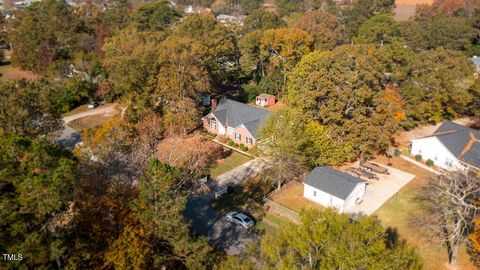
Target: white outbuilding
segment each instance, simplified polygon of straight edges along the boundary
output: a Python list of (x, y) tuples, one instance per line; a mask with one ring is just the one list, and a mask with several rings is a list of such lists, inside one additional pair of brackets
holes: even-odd
[(365, 194), (366, 186), (367, 182), (359, 178), (342, 172), (330, 167), (324, 166), (314, 168), (305, 178), (304, 183), (304, 198), (320, 204), (323, 206), (336, 208), (341, 213), (346, 211), (362, 201)]
[(411, 155), (420, 155), (423, 160), (431, 160), (437, 166), (452, 171), (466, 171), (470, 169), (480, 170), (480, 131), (468, 128), (450, 121), (444, 121), (435, 131), (432, 135), (414, 139), (411, 142)]

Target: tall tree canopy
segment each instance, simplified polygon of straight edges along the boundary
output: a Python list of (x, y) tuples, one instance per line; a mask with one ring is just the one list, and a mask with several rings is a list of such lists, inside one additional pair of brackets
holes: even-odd
[(312, 11), (307, 13), (306, 13), (301, 16), (293, 22), (292, 27), (298, 28), (307, 32), (313, 37), (315, 45), (315, 49), (321, 49), (328, 50), (332, 49), (340, 42), (342, 38), (341, 27), (335, 15), (330, 13), (319, 11)]
[(353, 40), (361, 43), (373, 43), (382, 45), (386, 44), (401, 40), (400, 39), (400, 30), (398, 25), (391, 15), (387, 14), (383, 14), (374, 16), (361, 25), (358, 32), (358, 36)]
[(407, 119), (405, 124), (408, 126), (415, 123), (438, 122), (444, 119), (451, 119), (457, 116), (468, 112), (478, 105), (475, 99), (478, 95), (478, 90), (472, 89), (471, 86), (474, 82), (474, 72), (473, 65), (462, 53), (441, 49), (421, 52), (418, 56), (413, 58), (410, 66), (411, 70), (409, 75), (403, 84), (401, 94), (405, 102), (405, 111)]
[(25, 80), (21, 80), (0, 85), (0, 97), (3, 101), (0, 105), (0, 134), (23, 134), (31, 137), (48, 136), (54, 136), (60, 129), (62, 125), (61, 119), (58, 108), (55, 107), (54, 99), (58, 91), (56, 87), (52, 83), (42, 80), (31, 82)]
[(73, 198), (73, 183), (76, 178), (76, 161), (70, 152), (43, 140), (32, 141), (26, 137), (14, 135), (0, 136), (0, 217), (2, 221), (0, 233), (0, 248), (4, 251), (9, 253), (22, 254), (24, 259), (20, 261), (14, 261), (9, 265), (13, 268), (21, 267), (36, 268), (51, 268), (62, 267), (64, 259), (63, 254), (63, 233), (66, 227), (70, 224), (72, 217), (68, 207)]
[(391, 65), (387, 65), (383, 56), (382, 51), (370, 46), (357, 45), (339, 47), (330, 52), (315, 52), (303, 58), (291, 73), (287, 86), (286, 103), (292, 107), (301, 111), (322, 125), (340, 140), (346, 143), (350, 143), (358, 155), (365, 156), (373, 155), (377, 151), (384, 151), (390, 143), (390, 136), (395, 130), (397, 125), (393, 117), (389, 100), (385, 98), (385, 86), (388, 82), (385, 75), (391, 71)]
[(204, 58), (206, 66), (215, 86), (220, 86), (236, 78), (238, 70), (238, 63), (239, 55), (234, 34), (231, 30), (217, 21), (214, 17), (207, 15), (192, 15), (185, 18), (175, 29), (174, 35), (190, 38), (200, 43), (204, 52)]
[(344, 26), (344, 36), (347, 41), (349, 41), (354, 37), (358, 35), (358, 31), (362, 24), (375, 15), (380, 14), (392, 14), (395, 6), (395, 0), (360, 0), (356, 1), (354, 5), (341, 12), (342, 23)]
[[(339, 214), (333, 210), (320, 211), (316, 210), (308, 210), (301, 213), (300, 224), (286, 224), (273, 234), (266, 235), (262, 240), (259, 247), (251, 250), (250, 254), (239, 258), (231, 257), (222, 265), (221, 269), (351, 269), (422, 269), (421, 259), (416, 250), (406, 245), (392, 232), (385, 231), (378, 221), (372, 217), (361, 217), (354, 221), (346, 214)], [(256, 260), (251, 260), (246, 256), (253, 256)], [(243, 268), (237, 266), (241, 264)]]
[(12, 63), (24, 69), (39, 72), (45, 72), (49, 64), (58, 59), (67, 58), (75, 41), (76, 37), (78, 23), (68, 4), (63, 0), (48, 0), (33, 3), (23, 10), (16, 13), (9, 31), (9, 35), (13, 50), (12, 59)]
[(163, 31), (172, 24), (179, 20), (180, 15), (171, 4), (167, 1), (160, 0), (158, 1), (144, 4), (137, 9), (134, 15), (135, 22), (138, 29), (142, 31), (150, 30), (151, 31)]
[(258, 9), (253, 11), (250, 15), (246, 17), (244, 24), (244, 28), (243, 28), (246, 32), (250, 32), (256, 30), (265, 30), (269, 29), (278, 28), (285, 24), (279, 16), (275, 13), (263, 10), (264, 9)]

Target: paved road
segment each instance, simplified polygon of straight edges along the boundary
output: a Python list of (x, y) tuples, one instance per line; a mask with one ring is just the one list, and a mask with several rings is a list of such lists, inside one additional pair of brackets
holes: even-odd
[(116, 113), (115, 104), (107, 104), (87, 111), (63, 117), (63, 123), (64, 128), (60, 136), (56, 140), (59, 144), (63, 146), (71, 149), (77, 144), (81, 142), (81, 133), (68, 126), (67, 124), (75, 120), (85, 117), (94, 115)]
[(240, 166), (226, 173), (221, 175), (209, 184), (210, 192), (203, 192), (195, 195), (188, 199), (184, 215), (191, 220), (192, 229), (196, 234), (205, 236), (208, 241), (219, 248), (224, 250), (230, 255), (238, 255), (246, 248), (249, 242), (258, 240), (258, 236), (251, 230), (246, 230), (239, 226), (228, 222), (224, 216), (209, 206), (209, 204), (214, 198), (214, 192), (228, 185), (238, 185), (244, 180), (257, 174), (266, 168), (266, 163), (259, 159), (255, 159)]

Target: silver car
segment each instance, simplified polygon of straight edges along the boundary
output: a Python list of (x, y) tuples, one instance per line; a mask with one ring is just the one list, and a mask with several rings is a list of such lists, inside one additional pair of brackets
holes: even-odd
[(255, 222), (247, 216), (245, 214), (234, 212), (229, 212), (226, 217), (228, 221), (232, 222), (236, 224), (240, 225), (246, 229), (253, 227), (255, 224)]

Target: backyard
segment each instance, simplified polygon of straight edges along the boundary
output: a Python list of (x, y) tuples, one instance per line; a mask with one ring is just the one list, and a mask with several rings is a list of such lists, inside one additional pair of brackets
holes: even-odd
[[(417, 176), (413, 180), (399, 191), (398, 194), (392, 197), (379, 209), (374, 213), (381, 221), (386, 228), (392, 228), (397, 229), (401, 237), (407, 240), (407, 242), (418, 247), (419, 252), (422, 256), (425, 269), (448, 269), (446, 264), (447, 260), (447, 253), (445, 248), (422, 228), (415, 228), (409, 225), (412, 216), (419, 213), (420, 209), (418, 204), (415, 200), (415, 197), (420, 188), (431, 176), (429, 172), (418, 167), (400, 158), (393, 158), (393, 167), (410, 173)], [(459, 251), (458, 264), (458, 269), (476, 269), (469, 260), (464, 247)], [(387, 159), (383, 157), (379, 157), (376, 161), (383, 164), (387, 164)]]
[(273, 195), (271, 199), (281, 205), (297, 212), (299, 212), (303, 209), (315, 208), (320, 209), (324, 209), (320, 204), (315, 203), (308, 200), (303, 197), (303, 184), (297, 181), (293, 181), (282, 187), (281, 191)]

